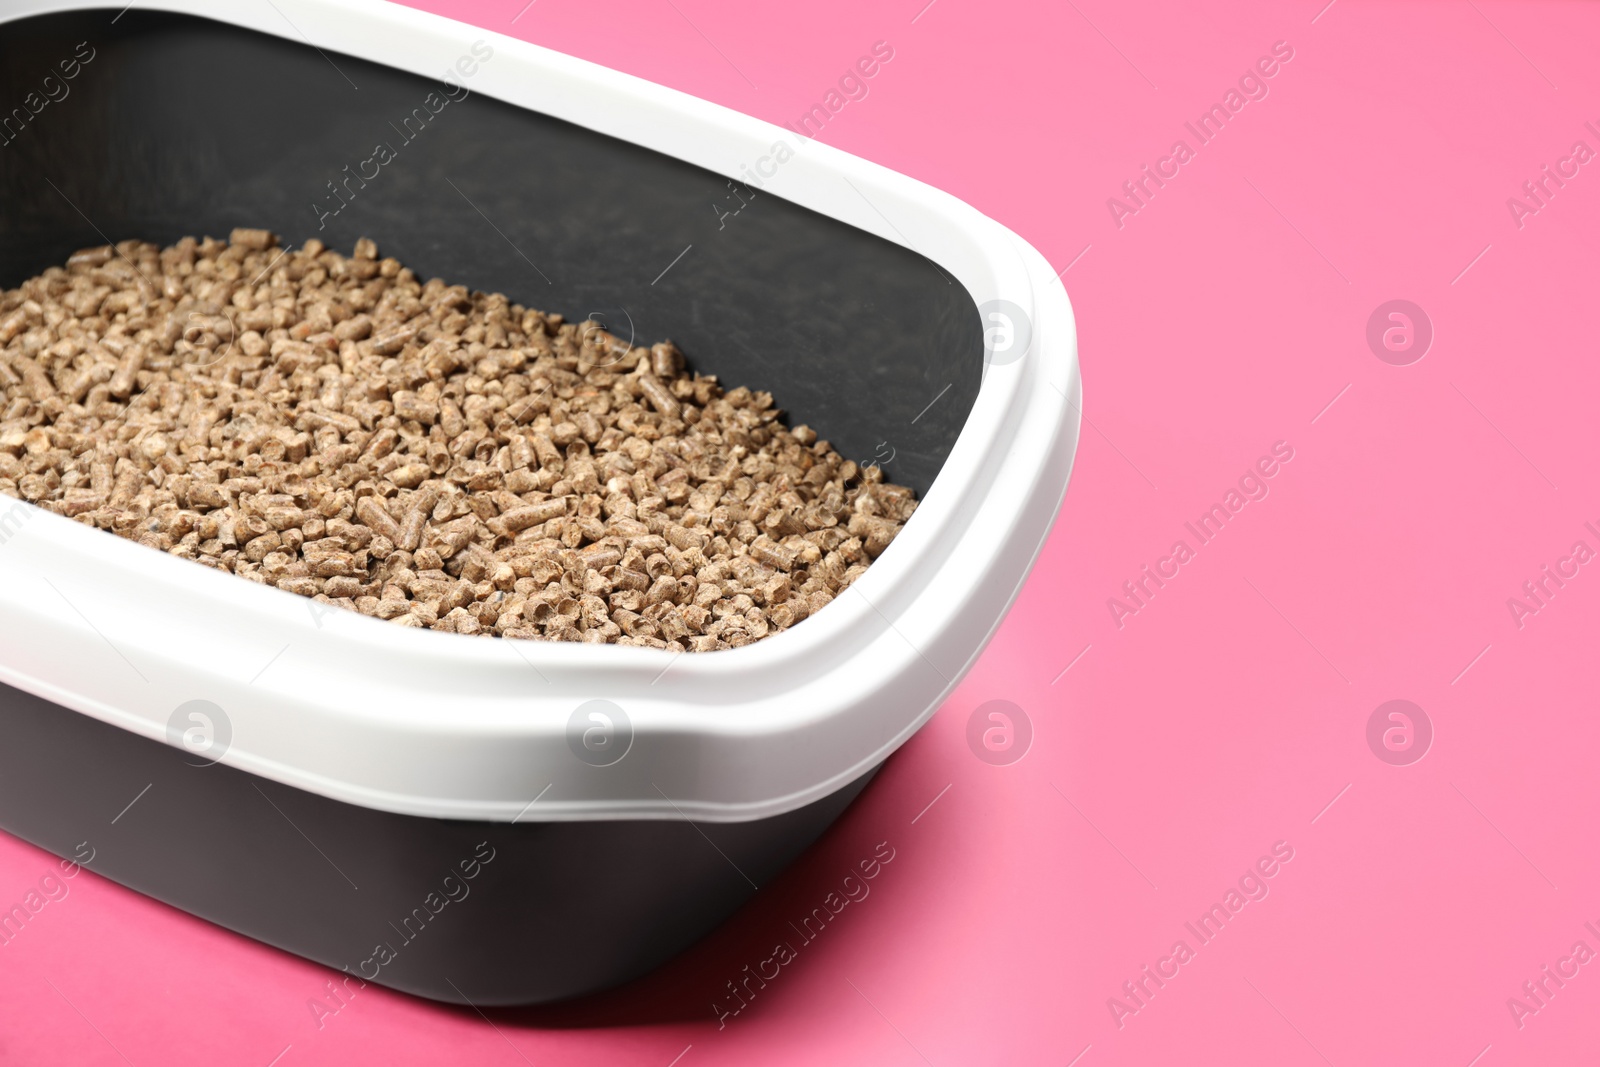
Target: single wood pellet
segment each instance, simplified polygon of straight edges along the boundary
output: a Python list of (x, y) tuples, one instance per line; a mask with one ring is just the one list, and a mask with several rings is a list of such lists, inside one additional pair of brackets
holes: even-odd
[(290, 252), (267, 231), (238, 229), (228, 241), (186, 238), (166, 250), (140, 241), (83, 250), (0, 297), (0, 491), (138, 542), (248, 579), (404, 625), (461, 633), (626, 644), (700, 652), (740, 646), (798, 623), (834, 599), (888, 546), (916, 506), (911, 490), (883, 482), (880, 469), (845, 460), (806, 426), (785, 427), (770, 395), (690, 372), (671, 342), (633, 348), (593, 322), (575, 323), (436, 279), (423, 282), (364, 238), (347, 258), (313, 240)]

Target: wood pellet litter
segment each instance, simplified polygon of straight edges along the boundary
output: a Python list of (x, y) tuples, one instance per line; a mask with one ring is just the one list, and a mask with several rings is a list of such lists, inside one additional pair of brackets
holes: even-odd
[(347, 258), (313, 240), (291, 251), (265, 230), (235, 229), (228, 241), (186, 238), (168, 249), (134, 241), (82, 251), (0, 298), (0, 491), (139, 543), (262, 583), (403, 625), (455, 632), (705, 651), (741, 646), (802, 621), (840, 594), (891, 542), (916, 506), (911, 490), (883, 482), (880, 469), (846, 460), (805, 426), (785, 427), (771, 395), (691, 372), (671, 342), (636, 348), (591, 321), (576, 323), (436, 279), (423, 282), (364, 238)]

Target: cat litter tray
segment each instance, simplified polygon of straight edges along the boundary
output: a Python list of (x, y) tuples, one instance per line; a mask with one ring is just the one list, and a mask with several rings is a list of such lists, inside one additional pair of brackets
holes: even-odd
[(878, 462), (923, 502), (897, 540), (847, 592), (800, 625), (740, 649), (678, 656), (654, 649), (503, 640), (406, 629), (211, 570), (0, 497), (0, 827), (61, 856), (88, 855), (99, 874), (227, 928), (397, 990), (477, 1006), (547, 1002), (618, 984), (660, 964), (714, 928), (817, 838), (955, 686), (996, 628), (1038, 553), (1064, 493), (1077, 439), (1079, 386), (1071, 305), (1044, 258), (1008, 230), (943, 192), (775, 126), (580, 60), (401, 7), (341, 0), (143, 2), (125, 11), (60, 0), (14, 0), (0, 17), (1, 105), (0, 196), (0, 286), (13, 287), (85, 246), (268, 227), (294, 245), (314, 236), (346, 253), (362, 235), (415, 270), (650, 340), (672, 337), (699, 371), (765, 391), (856, 462)]

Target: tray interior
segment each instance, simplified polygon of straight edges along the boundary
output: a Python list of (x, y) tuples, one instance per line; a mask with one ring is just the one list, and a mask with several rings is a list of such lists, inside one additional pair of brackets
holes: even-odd
[[(793, 424), (806, 422), (850, 459), (882, 463), (889, 478), (925, 493), (949, 453), (979, 391), (983, 350), (982, 326), (971, 294), (925, 257), (761, 191), (680, 161), (474, 92), (472, 77), (442, 81), (456, 48), (441, 45), (437, 81), (198, 17), (109, 9), (40, 16), (0, 25), (0, 286), (12, 287), (82, 247), (136, 237), (166, 245), (187, 234), (225, 237), (234, 226), (270, 227), (291, 245), (315, 236), (347, 255), (358, 236), (368, 236), (424, 278), (436, 276), (578, 320), (596, 314), (612, 331), (646, 344), (669, 337), (685, 350), (694, 369), (774, 394)], [(76, 77), (65, 79), (60, 63), (76, 59)]]

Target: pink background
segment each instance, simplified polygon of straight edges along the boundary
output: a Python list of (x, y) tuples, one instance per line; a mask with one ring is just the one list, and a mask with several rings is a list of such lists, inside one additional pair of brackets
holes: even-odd
[[(566, 1008), (478, 1015), (369, 988), (319, 1028), (307, 1004), (331, 974), (83, 874), (0, 954), (0, 1063), (346, 1063), (891, 1064), (1550, 1064), (1593, 1053), (1600, 1014), (1600, 964), (1586, 966), (1520, 1027), (1505, 1003), (1581, 939), (1600, 951), (1600, 867), (1593, 848), (1600, 567), (1588, 565), (1520, 629), (1506, 602), (1600, 523), (1592, 322), (1600, 168), (1589, 164), (1519, 229), (1506, 201), (1600, 124), (1600, 8), (1568, 3), (1228, 3), (1215, 10), (1111, 3), (827, 2), (775, 6), (712, 0), (587, 3), (510, 0), (423, 5), (778, 121), (797, 119), (878, 39), (896, 54), (823, 139), (957, 194), (1021, 233), (1062, 269), (1079, 318), (1088, 421), (1061, 518), (1012, 616), (959, 690), (818, 847), (708, 941), (637, 986)], [(710, 1005), (882, 840), (896, 858), (801, 956), (720, 1031)], [(1169, 148), (1277, 40), (1294, 58), (1140, 210), (1117, 227), (1106, 200)], [(1184, 529), (1280, 440), (1295, 457), (1121, 629), (1106, 602), (1189, 533)], [(1369, 315), (1395, 297), (1420, 304), (1436, 330), (1431, 351), (1409, 367), (1380, 362), (1365, 340)], [(1436, 731), (1426, 758), (1405, 767), (1380, 761), (1365, 740), (1369, 715), (1391, 698), (1419, 704)], [(979, 761), (965, 740), (973, 709), (998, 698), (1024, 708), (1035, 734), (1025, 758), (1005, 767)], [(1295, 855), (1208, 945), (1185, 929), (1280, 840)], [(1121, 1028), (1106, 1002), (1182, 938), (1195, 956)], [(0, 840), (0, 901), (18, 900), (54, 861), (11, 838)]]

